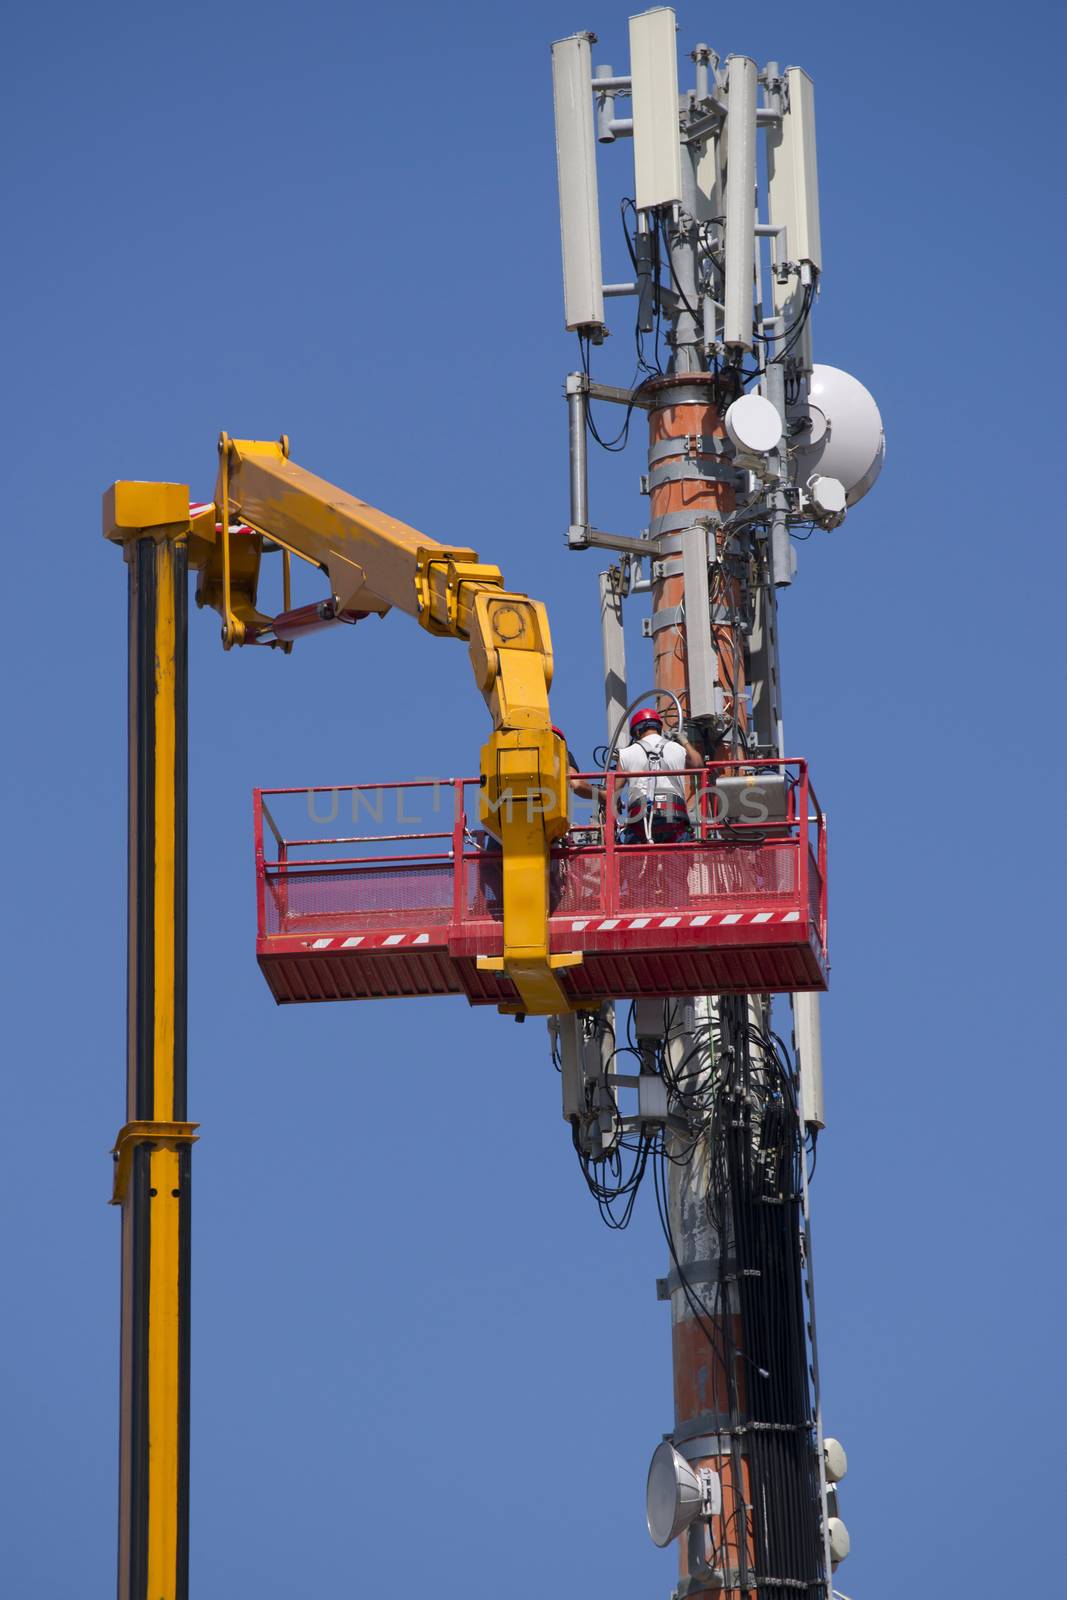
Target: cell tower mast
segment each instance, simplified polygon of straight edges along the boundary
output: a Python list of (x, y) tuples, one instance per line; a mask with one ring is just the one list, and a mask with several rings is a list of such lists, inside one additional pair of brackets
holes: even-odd
[[(877, 477), (885, 447), (876, 405), (854, 378), (812, 362), (811, 323), (822, 271), (812, 82), (804, 70), (693, 48), (694, 87), (680, 92), (674, 10), (659, 7), (629, 19), (630, 72), (592, 62), (593, 34), (579, 33), (552, 46), (566, 325), (578, 334), (583, 364), (565, 380), (570, 424), (570, 548), (606, 548), (620, 557), (599, 579), (610, 763), (624, 734), (628, 701), (623, 616), (636, 596), (651, 597), (641, 632), (652, 641), (651, 687), (636, 699), (657, 704), (709, 761), (751, 761), (750, 776), (717, 785), (727, 831), (748, 786), (758, 786), (768, 837), (774, 838), (776, 758), (784, 758), (776, 593), (794, 580), (793, 528), (835, 528)], [(849, 1549), (833, 1486), (845, 1468), (841, 1446), (822, 1437), (805, 1158), (824, 1122), (817, 994), (792, 995), (792, 1050), (783, 1044), (770, 993), (635, 1001), (628, 1023), (621, 1003), (553, 1021), (563, 1066), (564, 1106), (590, 1186), (603, 1206), (631, 1192), (651, 1158), (671, 1260), (659, 1293), (671, 1303), (675, 1412), (673, 1432), (654, 1454), (648, 1489), (649, 1532), (659, 1545), (679, 1539), (678, 1597), (788, 1590), (830, 1600), (833, 1569)], [(635, 409), (648, 415), (648, 527), (631, 537), (597, 530), (589, 513), (587, 441), (604, 442), (595, 421), (597, 402), (623, 406), (622, 447)], [(595, 146), (632, 140), (635, 189), (621, 207), (630, 272), (625, 282), (604, 283)], [(638, 371), (624, 388), (594, 380), (592, 359), (608, 335), (605, 302), (616, 299), (632, 307)], [(624, 1143), (614, 1060), (624, 1042), (642, 1061), (638, 1084), (642, 1132), (631, 1177), (612, 1183)], [(657, 1119), (648, 1077), (668, 1088)], [(765, 139), (766, 184), (760, 185), (759, 138)]]
[[(659, 1294), (671, 1305), (675, 1417), (648, 1473), (647, 1526), (657, 1545), (680, 1541), (678, 1597), (782, 1591), (833, 1600), (833, 1569), (849, 1549), (835, 1501), (845, 1453), (822, 1435), (805, 1158), (824, 1122), (816, 990), (826, 987), (825, 826), (803, 762), (785, 755), (778, 660), (777, 593), (793, 579), (792, 531), (835, 528), (876, 479), (884, 447), (875, 401), (854, 378), (813, 362), (810, 325), (821, 278), (812, 83), (803, 70), (693, 49), (694, 87), (680, 92), (674, 11), (660, 7), (630, 19), (630, 72), (594, 62), (587, 32), (552, 46), (567, 328), (578, 333), (582, 365), (565, 380), (570, 430), (570, 547), (607, 549), (616, 559), (598, 578), (608, 739), (594, 773), (574, 769), (548, 704), (554, 664), (547, 612), (472, 548), (441, 543), (292, 461), (287, 440), (220, 437), (214, 500), (191, 502), (185, 484), (119, 479), (104, 496), (104, 535), (122, 546), (129, 573), (129, 961), (126, 1119), (115, 1144), (113, 1202), (122, 1208), (119, 1594), (122, 1600), (185, 1600), (189, 1581), (190, 1155), (199, 1124), (186, 1120), (187, 587), (195, 570), (197, 602), (219, 613), (222, 645), (288, 649), (298, 637), (395, 611), (437, 637), (463, 641), (492, 724), (475, 777), (346, 787), (355, 823), (364, 791), (393, 793), (408, 835), (383, 814), (338, 838), (295, 833), (268, 808), (311, 790), (255, 791), (256, 956), (279, 1003), (452, 993), (511, 1014), (548, 1016), (562, 1076), (563, 1108), (585, 1179), (608, 1221), (624, 1226), (643, 1178), (651, 1173), (670, 1258)], [(635, 413), (647, 416), (648, 527), (628, 535), (597, 530), (589, 513), (587, 451), (605, 404), (622, 407), (621, 449)], [(635, 189), (622, 206), (627, 259), (623, 281), (603, 281), (595, 146), (632, 140)], [(638, 372), (623, 387), (594, 378), (610, 300), (632, 307)], [(627, 681), (625, 621), (647, 594), (652, 661), (638, 693)], [(323, 600), (292, 607), (291, 560), (309, 563), (329, 586)], [(266, 555), (278, 556), (280, 610), (259, 582)], [(623, 743), (635, 708), (663, 730)], [(402, 811), (409, 790), (421, 793), (435, 820)], [(589, 826), (573, 824), (572, 794), (594, 803)], [(791, 990), (791, 1028), (773, 1013)]]

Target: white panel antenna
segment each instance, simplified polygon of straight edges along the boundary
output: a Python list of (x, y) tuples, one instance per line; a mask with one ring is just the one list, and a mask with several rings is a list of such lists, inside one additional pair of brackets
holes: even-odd
[(552, 44), (552, 64), (566, 327), (570, 330), (604, 325), (601, 252), (592, 97), (591, 39), (589, 34), (579, 34)]
[(723, 215), (722, 165), (726, 140), (720, 140), (717, 132), (712, 132), (699, 144), (694, 160), (695, 191), (694, 200), (694, 210), (698, 221), (706, 221)]
[(727, 60), (727, 137), (724, 326), (725, 345), (750, 351), (753, 346), (753, 323), (756, 201), (757, 67), (751, 58), (734, 54)]
[(660, 7), (630, 18), (629, 27), (635, 173), (635, 203), (638, 211), (681, 203), (682, 188), (678, 77), (675, 12), (671, 7)]
[(790, 260), (808, 263), (821, 270), (821, 245), (815, 135), (814, 86), (809, 75), (800, 68), (789, 68), (785, 76), (789, 104), (779, 123), (768, 130), (768, 202), (770, 223), (787, 228), (787, 255)]
[[(814, 85), (806, 72), (794, 66), (785, 73), (788, 106), (779, 124), (768, 129), (767, 150), (768, 172), (768, 214), (771, 225), (785, 227), (784, 251), (779, 258), (808, 265), (817, 271), (821, 269), (821, 244), (815, 134)], [(804, 300), (804, 287), (796, 275), (783, 282), (774, 281), (773, 294), (775, 313), (783, 319), (786, 330), (800, 315)], [(810, 319), (793, 351), (802, 369), (810, 371), (812, 364)]]

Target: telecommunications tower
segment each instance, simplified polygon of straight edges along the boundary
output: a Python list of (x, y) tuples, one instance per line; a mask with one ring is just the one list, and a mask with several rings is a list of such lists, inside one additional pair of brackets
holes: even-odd
[[(807, 1157), (824, 1122), (817, 994), (827, 986), (826, 826), (805, 764), (785, 747), (777, 629), (777, 592), (794, 581), (793, 534), (837, 527), (879, 474), (884, 444), (876, 403), (853, 377), (812, 360), (812, 320), (822, 276), (812, 85), (804, 70), (693, 48), (693, 86), (680, 92), (674, 11), (661, 7), (631, 18), (629, 72), (592, 60), (593, 35), (579, 33), (552, 46), (567, 328), (579, 335), (581, 367), (568, 376), (571, 548), (612, 553), (598, 583), (607, 724), (595, 771), (579, 772), (549, 707), (554, 658), (547, 611), (472, 547), (444, 542), (313, 473), (291, 457), (289, 440), (219, 436), (213, 499), (191, 500), (187, 484), (116, 479), (103, 497), (103, 534), (124, 552), (128, 586), (129, 894), (125, 1119), (113, 1146), (113, 1202), (122, 1213), (118, 1589), (120, 1600), (188, 1600), (192, 1150), (200, 1135), (187, 1098), (188, 776), (188, 591), (219, 618), (222, 647), (289, 650), (308, 636), (393, 612), (441, 640), (462, 641), (491, 723), (476, 775), (393, 781), (359, 770), (355, 783), (254, 791), (256, 959), (278, 1004), (450, 995), (512, 1015), (548, 1017), (566, 1117), (582, 1172), (606, 1222), (624, 1227), (644, 1178), (652, 1184), (669, 1252), (659, 1296), (671, 1306), (674, 1423), (653, 1454), (647, 1493), (648, 1530), (657, 1545), (680, 1544), (677, 1597), (795, 1593), (804, 1600), (833, 1600), (833, 1571), (849, 1550), (835, 1489), (847, 1466), (841, 1445), (823, 1437), (816, 1350)], [(637, 414), (648, 418), (647, 526), (627, 533), (598, 530), (589, 511), (588, 445), (623, 448)], [(634, 154), (633, 192), (621, 201), (621, 280), (604, 282), (595, 149), (629, 138)], [(595, 378), (615, 301), (637, 369), (622, 386)], [(653, 658), (640, 681), (628, 681), (625, 634), (649, 597), (640, 624)], [(293, 606), (292, 563), (310, 565), (324, 593)], [(354, 631), (369, 656), (382, 647), (374, 627)], [(622, 426), (605, 439), (602, 417), (614, 405)]]
[[(876, 480), (885, 450), (881, 419), (871, 395), (844, 371), (813, 363), (812, 328), (822, 273), (812, 81), (804, 70), (693, 47), (691, 87), (680, 87), (674, 10), (660, 7), (630, 18), (628, 72), (594, 60), (595, 34), (578, 33), (552, 46), (566, 328), (578, 334), (582, 365), (566, 377), (570, 448), (570, 548), (607, 550), (618, 558), (599, 576), (607, 735), (603, 766), (612, 769), (634, 707), (653, 705), (716, 771), (717, 830), (738, 847), (713, 870), (734, 875), (732, 904), (746, 903), (746, 847), (761, 841), (760, 888), (775, 870), (773, 844), (791, 814), (777, 630), (777, 592), (795, 580), (794, 532), (836, 528)], [(850, 1546), (836, 1503), (845, 1451), (822, 1434), (806, 1162), (824, 1122), (818, 993), (793, 993), (790, 1021), (774, 1009), (770, 976), (766, 990), (612, 1002), (549, 1022), (563, 1077), (564, 1110), (588, 1184), (609, 1222), (625, 1223), (640, 1181), (651, 1170), (670, 1256), (658, 1293), (672, 1308), (674, 1426), (654, 1453), (648, 1481), (648, 1531), (659, 1546), (679, 1540), (678, 1600), (697, 1595), (789, 1592), (831, 1600), (834, 1570)], [(623, 449), (636, 412), (648, 418), (647, 526), (624, 534), (598, 530), (589, 509), (588, 448)], [(625, 139), (633, 146), (633, 177), (620, 176), (623, 281), (604, 282), (596, 155)], [(651, 642), (651, 670), (628, 682), (624, 622), (648, 596), (640, 633)], [(621, 387), (593, 376), (609, 332), (636, 356), (634, 377)], [(603, 430), (606, 407), (618, 407), (619, 429)]]

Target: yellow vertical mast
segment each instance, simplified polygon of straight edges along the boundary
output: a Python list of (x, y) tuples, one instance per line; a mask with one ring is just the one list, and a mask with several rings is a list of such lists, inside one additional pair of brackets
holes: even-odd
[(197, 1124), (186, 1122), (187, 774), (187, 654), (188, 490), (176, 484), (117, 483), (105, 496), (105, 535), (123, 545), (129, 584), (129, 831), (126, 1121), (116, 1140), (113, 1202), (122, 1206), (120, 1417), (119, 1600), (186, 1600), (188, 1593), (189, 1250), (191, 1150)]

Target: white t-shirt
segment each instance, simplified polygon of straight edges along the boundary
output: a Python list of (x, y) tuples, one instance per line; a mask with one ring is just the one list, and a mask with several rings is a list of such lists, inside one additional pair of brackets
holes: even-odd
[(629, 800), (644, 800), (673, 795), (685, 802), (684, 780), (675, 774), (684, 770), (687, 764), (685, 752), (677, 741), (665, 739), (661, 734), (650, 733), (620, 751), (618, 763), (620, 772), (649, 775), (628, 777), (627, 783)]

